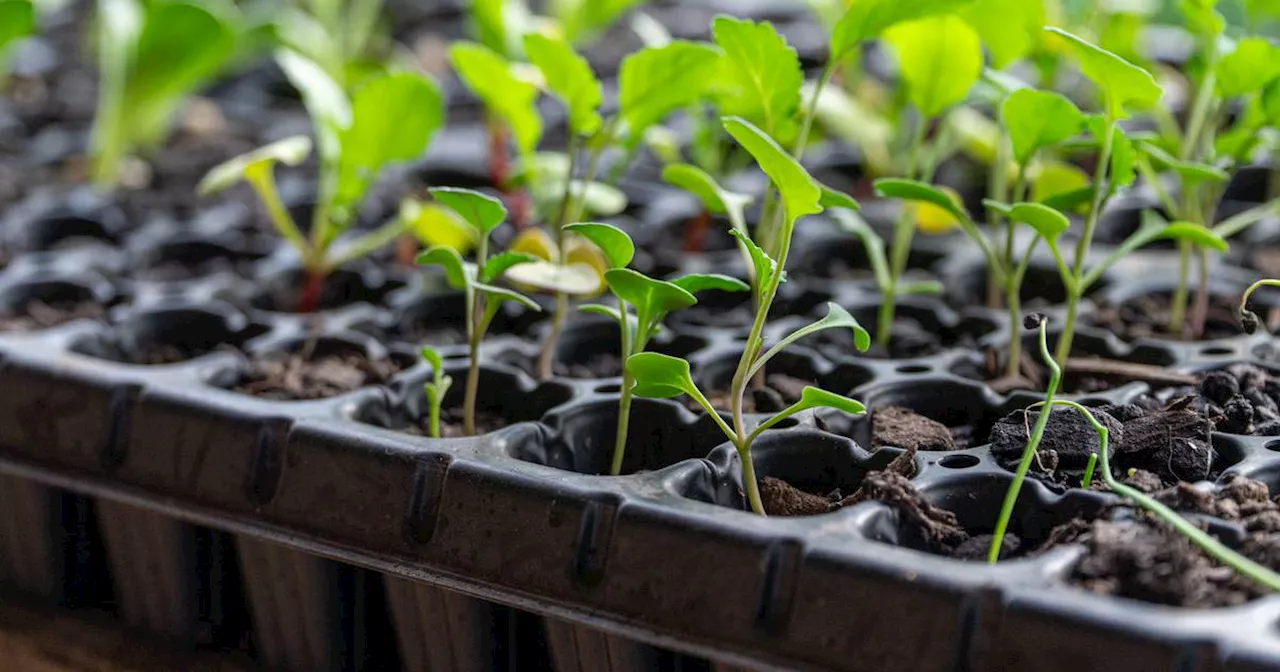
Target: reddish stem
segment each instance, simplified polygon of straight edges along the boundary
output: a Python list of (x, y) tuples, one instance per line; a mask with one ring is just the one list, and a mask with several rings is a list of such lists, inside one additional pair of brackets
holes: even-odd
[(396, 254), (397, 264), (402, 267), (413, 267), (416, 263), (416, 258), (420, 247), (417, 240), (412, 236), (405, 235), (400, 237), (397, 241), (396, 246)]
[(506, 196), (511, 210), (513, 223), (517, 230), (522, 230), (528, 226), (532, 218), (532, 201), (523, 189), (510, 189), (509, 184), (512, 162), (509, 147), (509, 131), (499, 123), (489, 123), (489, 170), (491, 183)]
[(705, 250), (707, 237), (711, 222), (711, 217), (709, 212), (705, 210), (686, 224), (683, 251), (687, 253), (698, 253)]
[(325, 279), (325, 274), (319, 271), (309, 270), (307, 273), (303, 294), (299, 303), (298, 311), (303, 314), (309, 314), (314, 312), (319, 308)]

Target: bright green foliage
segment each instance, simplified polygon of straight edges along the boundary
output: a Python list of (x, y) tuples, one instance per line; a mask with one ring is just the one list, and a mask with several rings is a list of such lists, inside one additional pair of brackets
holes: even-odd
[(830, 44), (830, 61), (837, 62), (850, 55), (865, 41), (876, 37), (895, 24), (953, 12), (973, 2), (973, 0), (859, 0), (851, 4), (834, 29)]
[(711, 86), (711, 78), (719, 63), (720, 54), (714, 47), (685, 41), (674, 41), (662, 47), (648, 47), (630, 55), (623, 60), (619, 74), (619, 116), (626, 124), (631, 144), (640, 142), (645, 131), (662, 120), (671, 113), (703, 98)]
[(5, 54), (11, 43), (32, 33), (36, 26), (36, 11), (32, 0), (0, 0), (0, 83), (4, 78), (5, 73), (3, 67)]
[(724, 120), (725, 128), (753, 157), (778, 190), (784, 205), (788, 225), (792, 226), (802, 217), (822, 212), (824, 208), (821, 204), (823, 193), (822, 189), (799, 163), (769, 136), (746, 120), (731, 117)]
[(432, 197), (438, 202), (450, 208), (459, 215), (482, 236), (488, 236), (505, 221), (508, 213), (501, 201), (467, 189), (442, 187), (431, 190)]
[(884, 32), (884, 40), (895, 49), (901, 75), (906, 85), (908, 98), (927, 119), (935, 118), (952, 106), (964, 101), (973, 85), (979, 80), (984, 65), (981, 41), (976, 31), (956, 15), (940, 15), (898, 24)]
[(1215, 38), (1223, 33), (1226, 27), (1225, 18), (1217, 11), (1216, 6), (1219, 0), (1179, 0), (1178, 4), (1180, 9), (1186, 18), (1188, 27), (1194, 32), (1209, 39)]
[(422, 356), (428, 363), (432, 369), (433, 379), (423, 385), (429, 408), (429, 433), (432, 438), (441, 438), (440, 425), (441, 407), (444, 399), (453, 382), (452, 378), (445, 373), (443, 359), (440, 353), (430, 346), (424, 346), (421, 351)]
[(1012, 144), (1015, 160), (1024, 166), (1042, 149), (1055, 146), (1079, 133), (1084, 122), (1084, 114), (1069, 100), (1060, 94), (1032, 89), (1021, 89), (1010, 94), (1001, 106), (1001, 117)]
[(383, 0), (313, 0), (283, 7), (275, 16), (276, 33), (282, 45), (301, 54), (324, 69), (327, 75), (350, 95), (369, 79), (388, 71), (388, 64), (384, 61), (390, 52), (390, 40), (381, 35), (378, 30), (383, 8)]
[(227, 7), (175, 0), (157, 0), (143, 4), (136, 0), (99, 0), (99, 65), (102, 79), (92, 141), (95, 180), (102, 186), (114, 186), (121, 161), (136, 149), (153, 150), (167, 135), (173, 115), (186, 97), (225, 67), (237, 43), (237, 17), (223, 14)]
[(601, 86), (585, 58), (578, 54), (568, 42), (538, 34), (530, 34), (525, 37), (525, 50), (529, 60), (541, 70), (546, 81), (547, 88), (564, 103), (569, 113), (569, 127), (571, 132), (580, 136), (590, 136), (597, 132), (603, 123), (599, 111), (602, 100)]
[(1045, 8), (1043, 2), (1029, 2), (1025, 0), (978, 0), (960, 10), (960, 14), (978, 33), (991, 56), (991, 67), (1001, 69), (1029, 55), (1038, 43), (1045, 23)]
[(711, 25), (715, 42), (724, 51), (722, 71), (731, 82), (719, 82), (728, 91), (719, 102), (719, 109), (723, 114), (743, 117), (774, 137), (788, 137), (794, 133), (794, 118), (800, 105), (804, 75), (797, 53), (770, 23), (736, 19), (720, 15)]
[(512, 64), (496, 52), (479, 44), (468, 42), (457, 42), (450, 49), (450, 59), (458, 75), (483, 102), (489, 113), (507, 125), (513, 133), (517, 148), (526, 160), (533, 155), (542, 136), (543, 128), (542, 121), (536, 109), (538, 90), (535, 85), (517, 77), (513, 71)]
[(874, 183), (877, 193), (886, 198), (928, 203), (944, 210), (959, 219), (963, 219), (968, 217), (967, 213), (959, 206), (951, 196), (942, 190), (927, 183), (915, 180), (892, 178), (881, 178)]
[(578, 223), (566, 226), (566, 231), (583, 237), (590, 241), (603, 252), (611, 268), (624, 268), (631, 263), (635, 253), (634, 243), (626, 233), (612, 225), (601, 223)]
[(1280, 76), (1280, 47), (1273, 46), (1267, 39), (1254, 37), (1244, 39), (1237, 43), (1235, 51), (1223, 56), (1218, 62), (1215, 70), (1217, 87), (1220, 94), (1225, 97), (1237, 97), (1256, 92)]
[(1050, 27), (1045, 29), (1062, 37), (1070, 45), (1084, 75), (1102, 91), (1107, 116), (1112, 119), (1123, 118), (1125, 105), (1148, 107), (1156, 102), (1161, 94), (1161, 89), (1150, 73), (1118, 56), (1064, 30)]
[(1070, 220), (1060, 212), (1050, 207), (1037, 203), (1018, 203), (1009, 208), (1007, 216), (1011, 222), (1026, 224), (1038, 233), (1043, 239), (1052, 243), (1061, 237), (1070, 228)]

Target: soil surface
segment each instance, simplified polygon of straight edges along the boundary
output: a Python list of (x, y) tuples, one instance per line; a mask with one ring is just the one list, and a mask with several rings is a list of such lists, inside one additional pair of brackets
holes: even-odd
[(574, 362), (566, 362), (558, 361), (553, 364), (553, 371), (556, 376), (577, 379), (601, 379), (619, 377), (623, 374), (621, 357), (614, 352), (598, 352)]
[(890, 406), (876, 409), (872, 412), (872, 448), (897, 447), (912, 451), (952, 451), (960, 448), (951, 429), (941, 423), (902, 407)]
[[(441, 408), (440, 428), (441, 438), (459, 438), (466, 437), (464, 415), (462, 407)], [(482, 409), (477, 409), (476, 418), (476, 435), (484, 435), (507, 427), (510, 423), (499, 413)], [(430, 436), (429, 416), (424, 416), (416, 424), (408, 426), (401, 431), (416, 436)]]
[[(766, 387), (749, 388), (743, 400), (743, 413), (773, 414), (786, 409), (800, 399), (803, 389), (813, 383), (783, 374), (771, 374), (766, 377)], [(726, 390), (717, 390), (705, 393), (713, 408), (725, 412), (730, 412), (732, 403), (731, 394)], [(705, 411), (696, 401), (686, 396), (682, 398), (687, 408), (696, 413), (700, 413)]]
[[(1118, 304), (1099, 304), (1089, 324), (1110, 331), (1122, 340), (1131, 341), (1143, 338), (1154, 338), (1188, 340), (1214, 340), (1236, 337), (1242, 334), (1238, 318), (1239, 297), (1210, 295), (1203, 334), (1193, 334), (1186, 331), (1172, 335), (1168, 329), (1173, 298), (1168, 294), (1149, 294)], [(1195, 295), (1193, 290), (1188, 311), (1194, 312)]]
[(373, 360), (360, 353), (340, 353), (309, 358), (299, 353), (272, 353), (251, 361), (235, 391), (267, 399), (283, 401), (314, 400), (327, 398), (347, 393), (362, 387), (388, 384), (393, 376), (403, 369), (393, 359)]
[(31, 301), (22, 313), (0, 316), (0, 332), (27, 332), (50, 328), (81, 319), (87, 319), (99, 321), (106, 319), (107, 307), (97, 302), (89, 301), (78, 303), (58, 303), (50, 304), (38, 301)]

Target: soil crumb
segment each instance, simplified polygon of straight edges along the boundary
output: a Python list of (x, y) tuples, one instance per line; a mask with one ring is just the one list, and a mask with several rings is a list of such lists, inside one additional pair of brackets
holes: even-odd
[[(1092, 320), (1093, 325), (1116, 334), (1121, 340), (1130, 341), (1145, 338), (1176, 338), (1184, 340), (1215, 340), (1235, 337), (1241, 334), (1237, 315), (1239, 298), (1220, 295), (1210, 295), (1203, 334), (1191, 334), (1188, 330), (1178, 334), (1171, 334), (1168, 329), (1171, 315), (1172, 297), (1168, 293), (1144, 295), (1120, 304), (1103, 304), (1098, 307)], [(1194, 305), (1188, 305), (1188, 311), (1194, 311)], [(1189, 301), (1194, 304), (1194, 294)]]
[(766, 513), (771, 516), (791, 517), (821, 515), (840, 508), (839, 498), (829, 495), (825, 497), (803, 491), (780, 479), (770, 477), (766, 477), (759, 482), (761, 498)]
[(252, 361), (236, 389), (240, 392), (272, 400), (288, 401), (324, 399), (346, 393), (362, 387), (388, 384), (392, 377), (403, 369), (391, 359), (373, 360), (361, 353), (347, 352), (308, 358), (296, 353), (272, 353)]
[(876, 409), (872, 414), (872, 448), (896, 447), (911, 451), (939, 452), (956, 450), (958, 446), (949, 428), (941, 423), (902, 407), (889, 406)]
[(925, 543), (938, 552), (951, 554), (969, 539), (969, 535), (958, 523), (954, 513), (934, 506), (925, 500), (906, 476), (890, 471), (868, 473), (857, 492), (841, 502), (841, 506), (849, 506), (866, 501), (877, 501), (897, 509), (905, 520), (917, 526)]

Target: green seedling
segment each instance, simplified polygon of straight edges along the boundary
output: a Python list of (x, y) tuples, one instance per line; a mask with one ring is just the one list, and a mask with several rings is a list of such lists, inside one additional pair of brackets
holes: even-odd
[(36, 28), (37, 14), (35, 5), (32, 0), (0, 0), (0, 90), (3, 90), (8, 74), (7, 57), (10, 47), (17, 41), (32, 34)]
[(115, 188), (124, 159), (134, 152), (155, 150), (167, 136), (175, 112), (190, 94), (228, 65), (237, 43), (238, 29), (234, 6), (230, 4), (165, 0), (142, 2), (138, 0), (98, 0), (98, 57), (100, 72), (99, 98), (91, 139), (94, 181), (102, 188)]
[(1265, 287), (1280, 288), (1280, 280), (1270, 279), (1264, 279), (1255, 283), (1243, 294), (1240, 305), (1239, 315), (1243, 331), (1249, 334), (1255, 334), (1264, 322), (1259, 316), (1248, 308), (1249, 299), (1258, 291)]
[(1087, 491), (1091, 489), (1094, 480), (1095, 472), (1098, 462), (1098, 453), (1091, 453), (1088, 460), (1084, 474), (1082, 478), (1082, 483), (1081, 488)]
[(441, 434), (440, 423), (442, 403), (453, 382), (452, 378), (445, 373), (443, 359), (440, 353), (430, 346), (424, 346), (421, 352), (422, 356), (432, 368), (433, 379), (423, 385), (428, 404), (429, 416), (429, 435), (433, 438), (440, 438)]
[[(752, 511), (765, 515), (751, 454), (751, 446), (760, 434), (787, 418), (809, 409), (828, 407), (851, 413), (861, 413), (865, 408), (857, 401), (813, 387), (807, 387), (794, 405), (748, 430), (743, 402), (749, 383), (772, 358), (800, 339), (826, 329), (844, 328), (852, 330), (858, 350), (869, 348), (870, 336), (847, 311), (835, 304), (829, 304), (826, 317), (785, 337), (766, 351), (763, 330), (778, 289), (785, 278), (784, 270), (796, 224), (800, 219), (824, 211), (824, 202), (831, 202), (835, 197), (815, 181), (796, 160), (760, 129), (743, 119), (730, 117), (724, 120), (725, 128), (754, 158), (780, 195), (784, 225), (777, 240), (780, 253), (776, 258), (766, 253), (757, 243), (736, 230), (731, 232), (746, 244), (754, 271), (753, 293), (756, 303), (756, 314), (730, 388), (730, 419), (727, 423), (693, 381), (687, 361), (656, 353), (642, 353), (630, 356), (625, 370), (636, 379), (635, 394), (640, 397), (669, 398), (687, 394), (706, 410), (736, 448), (742, 463), (744, 485)], [(845, 197), (841, 204), (847, 206), (853, 203)]]
[[(634, 253), (634, 244), (624, 232), (610, 225), (590, 223), (570, 225), (571, 232), (590, 239), (606, 253), (614, 267), (605, 274), (605, 280), (617, 303), (617, 307), (595, 304), (583, 305), (582, 311), (606, 316), (618, 323), (621, 336), (620, 351), (623, 361), (629, 361), (632, 356), (645, 352), (650, 342), (660, 331), (665, 317), (673, 312), (691, 307), (697, 303), (696, 294), (702, 291), (748, 291), (750, 286), (737, 279), (715, 274), (690, 274), (671, 281), (653, 279), (626, 267)], [(624, 460), (631, 407), (636, 381), (630, 370), (624, 370), (620, 394), (618, 423), (610, 475), (620, 475)]]
[(352, 95), (367, 80), (386, 71), (391, 42), (378, 28), (385, 0), (298, 0), (295, 6), (286, 7), (278, 13), (275, 23), (279, 41), (318, 64), (345, 91)]
[(349, 98), (321, 67), (292, 50), (278, 50), (277, 60), (303, 98), (316, 130), (319, 159), (319, 191), (309, 231), (305, 233), (281, 200), (273, 177), (276, 163), (297, 167), (311, 152), (312, 141), (302, 136), (288, 138), (233, 159), (211, 170), (198, 187), (201, 195), (220, 191), (242, 180), (251, 184), (263, 202), (276, 230), (296, 249), (307, 275), (298, 310), (308, 314), (318, 307), (325, 279), (335, 269), (389, 244), (410, 227), (411, 220), (402, 216), (353, 241), (337, 253), (330, 252), (338, 238), (350, 228), (361, 201), (387, 166), (421, 157), (444, 120), (443, 99), (434, 80), (413, 72), (392, 72), (374, 77)]
[(450, 287), (465, 292), (466, 325), (470, 362), (464, 393), (464, 430), (468, 436), (476, 434), (476, 414), (480, 367), (480, 345), (494, 319), (505, 302), (515, 302), (534, 312), (542, 310), (538, 304), (522, 294), (495, 284), (511, 269), (535, 260), (531, 256), (513, 252), (490, 255), (490, 238), (494, 230), (506, 221), (508, 213), (500, 201), (475, 191), (449, 188), (439, 188), (429, 191), (437, 202), (451, 209), (475, 231), (476, 249), (474, 262), (466, 262), (454, 247), (436, 246), (420, 254), (417, 261), (420, 265), (441, 267)]
[[(1272, 591), (1280, 591), (1280, 575), (1231, 549), (1193, 523), (1151, 496), (1116, 479), (1110, 467), (1109, 430), (1099, 422), (1088, 408), (1076, 402), (1054, 398), (1063, 373), (1048, 348), (1046, 322), (1042, 316), (1034, 316), (1029, 322), (1039, 322), (1041, 356), (1052, 374), (1044, 402), (1035, 405), (1040, 408), (1039, 417), (1003, 504), (988, 556), (988, 563), (996, 565), (1018, 496), (1052, 411), (1056, 407), (1071, 408), (1081, 413), (1096, 433), (1099, 440), (1099, 449), (1091, 463), (1096, 462), (1098, 472), (1109, 489), (1119, 496), (1130, 501), (1192, 542), (1207, 554), (1241, 575)], [(1093, 476), (1091, 472), (1085, 475), (1088, 481)]]

